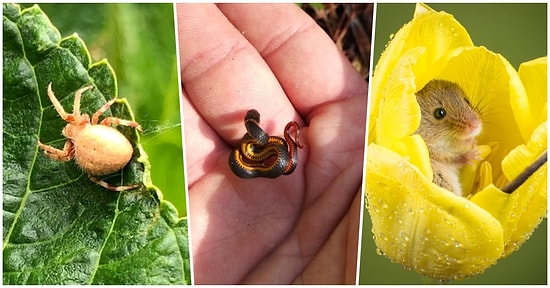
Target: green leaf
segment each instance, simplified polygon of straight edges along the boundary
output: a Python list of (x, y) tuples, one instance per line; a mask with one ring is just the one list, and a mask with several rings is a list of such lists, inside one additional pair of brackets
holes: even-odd
[[(151, 166), (151, 177), (157, 187), (163, 191), (164, 198), (176, 206), (180, 216), (186, 216), (186, 201), (183, 162), (183, 154), (179, 96), (180, 86), (178, 76), (173, 4), (169, 3), (65, 3), (44, 3), (40, 6), (63, 35), (69, 35), (77, 30), (79, 37), (84, 40), (93, 59), (108, 58), (111, 65), (116, 72), (118, 81), (118, 94), (128, 99), (137, 118), (143, 128), (141, 143), (147, 152)], [(145, 23), (155, 23), (149, 26)]]
[[(75, 34), (62, 39), (59, 32), (37, 5), (22, 10), (15, 4), (3, 4), (3, 239), (3, 284), (189, 284), (190, 280), (187, 222), (185, 218), (178, 218), (178, 213), (171, 203), (164, 200), (161, 192), (152, 184), (148, 159), (140, 143), (140, 136), (133, 128), (125, 127), (118, 129), (134, 144), (134, 155), (130, 162), (122, 171), (107, 176), (104, 180), (116, 186), (142, 183), (140, 188), (123, 192), (112, 192), (92, 182), (74, 162), (61, 162), (45, 157), (37, 141), (62, 149), (65, 139), (60, 132), (66, 124), (58, 115), (46, 94), (46, 87), (51, 82), (54, 93), (68, 113), (72, 112), (75, 90), (92, 83), (96, 88), (83, 93), (80, 111), (89, 114), (95, 113), (106, 101), (117, 97), (117, 82), (114, 72), (106, 59), (93, 64), (84, 42)], [(133, 120), (133, 114), (127, 101), (119, 98), (104, 115)]]

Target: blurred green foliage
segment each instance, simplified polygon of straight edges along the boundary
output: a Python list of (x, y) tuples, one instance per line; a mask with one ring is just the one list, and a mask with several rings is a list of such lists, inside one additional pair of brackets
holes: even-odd
[[(466, 29), (469, 33), (474, 45), (487, 47), (491, 51), (501, 54), (517, 69), (521, 63), (547, 55), (547, 4), (543, 3), (517, 4), (478, 4), (472, 3), (450, 4), (443, 3), (427, 4), (437, 11), (445, 11), (453, 15)], [(547, 284), (547, 220), (544, 220), (535, 231), (529, 240), (524, 243), (521, 248), (504, 259), (500, 260), (482, 274), (472, 278), (450, 281), (449, 284)], [(377, 255), (375, 246), (371, 231), (372, 227), (368, 213), (364, 211), (359, 284), (437, 284), (437, 281), (425, 278), (413, 271), (406, 271), (401, 265), (392, 263), (384, 256)], [(381, 53), (390, 39), (390, 35), (395, 33), (404, 25), (412, 19), (415, 7), (414, 3), (401, 4), (391, 3), (378, 3), (376, 9), (376, 22), (374, 40), (374, 65), (376, 65)]]
[[(114, 69), (118, 82), (118, 97), (128, 99), (136, 119), (143, 126), (142, 144), (148, 155), (151, 166), (152, 181), (163, 193), (164, 199), (172, 203), (177, 207), (179, 216), (186, 216), (186, 203), (180, 110), (176, 44), (173, 4), (166, 3), (160, 4), (129, 3), (119, 4), (49, 4), (43, 3), (39, 5), (49, 17), (51, 21), (60, 31), (62, 38), (77, 32), (87, 45), (94, 62), (106, 58)], [(32, 6), (24, 3), (23, 7)]]

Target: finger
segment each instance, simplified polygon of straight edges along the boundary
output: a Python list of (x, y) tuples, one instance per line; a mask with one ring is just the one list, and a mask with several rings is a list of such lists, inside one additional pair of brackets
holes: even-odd
[(183, 97), (182, 101), (184, 121), (183, 122), (185, 142), (186, 180), (190, 192), (196, 182), (201, 176), (208, 175), (208, 171), (212, 171), (217, 164), (216, 159), (226, 156), (227, 152), (224, 148), (226, 147), (225, 142), (221, 140), (213, 129), (205, 122), (191, 103), (190, 103), (185, 90), (183, 90)]
[(294, 118), (294, 110), (277, 80), (271, 72), (268, 66), (254, 48), (214, 5), (206, 4), (183, 4), (177, 6), (179, 28), (178, 30), (182, 82), (191, 102), (197, 111), (218, 134), (223, 139), (236, 141), (244, 134), (243, 118), (247, 110), (254, 108), (259, 111), (262, 116), (262, 125), (267, 132), (282, 131), (286, 123)]
[(256, 48), (271, 68), (296, 109), (303, 115), (307, 115), (315, 108), (328, 102), (336, 101), (353, 96), (364, 97), (366, 106), (367, 84), (321, 28), (305, 13), (296, 4), (224, 4), (218, 6), (228, 18)]

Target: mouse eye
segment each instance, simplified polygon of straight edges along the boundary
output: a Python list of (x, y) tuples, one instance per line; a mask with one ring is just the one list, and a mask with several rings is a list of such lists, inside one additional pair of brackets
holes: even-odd
[(446, 117), (446, 111), (445, 109), (440, 107), (441, 108), (436, 108), (433, 113), (433, 116), (436, 118), (434, 119), (440, 120)]

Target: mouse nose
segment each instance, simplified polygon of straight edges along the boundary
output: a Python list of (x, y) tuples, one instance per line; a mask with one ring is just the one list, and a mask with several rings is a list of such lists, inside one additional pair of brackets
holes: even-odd
[(472, 121), (468, 121), (468, 123), (467, 128), (468, 126), (469, 133), (468, 133), (470, 137), (475, 137), (479, 135), (481, 133), (482, 129), (482, 122), (478, 115), (473, 115), (472, 119), (469, 119)]

